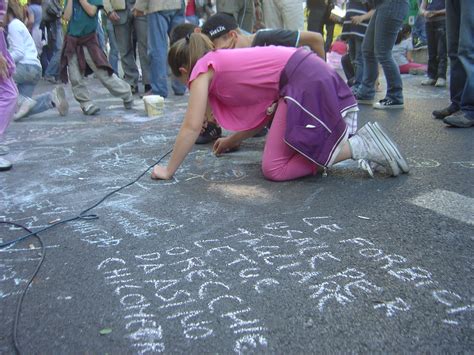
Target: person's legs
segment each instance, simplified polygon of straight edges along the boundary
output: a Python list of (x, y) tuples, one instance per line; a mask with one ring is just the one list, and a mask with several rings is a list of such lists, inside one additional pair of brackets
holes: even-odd
[(438, 55), (437, 57), (438, 49), (438, 44), (436, 31), (435, 26), (433, 22), (426, 22), (426, 32), (428, 51), (428, 71), (427, 69), (428, 78), (435, 80), (437, 79), (438, 67)]
[(50, 92), (33, 97), (36, 102), (36, 103), (24, 117), (29, 116), (46, 111), (54, 107), (52, 101), (52, 96)]
[(163, 97), (168, 97), (167, 72), (167, 63), (166, 59), (168, 48), (168, 30), (170, 27), (172, 11), (158, 11), (147, 15), (148, 31), (148, 51), (150, 66), (150, 82), (153, 94), (159, 95)]
[(372, 100), (375, 95), (375, 82), (378, 76), (378, 62), (375, 56), (374, 50), (375, 30), (376, 22), (378, 15), (378, 10), (376, 10), (371, 19), (367, 28), (364, 39), (362, 43), (362, 48), (363, 70), (362, 81), (357, 93), (357, 100)]
[(362, 49), (363, 38), (357, 36), (353, 36), (353, 42), (355, 49), (354, 64), (355, 62), (355, 81), (354, 85), (358, 88), (362, 82), (364, 66), (363, 58)]
[(411, 62), (404, 65), (399, 66), (399, 70), (400, 74), (409, 74), (411, 70), (415, 70), (419, 71), (426, 72), (427, 68), (428, 67), (424, 64), (412, 62)]
[(150, 63), (149, 58), (147, 53), (148, 41), (147, 16), (141, 16), (133, 18), (134, 29), (137, 36), (137, 42), (138, 52), (142, 74), (142, 81), (148, 90), (149, 89), (150, 81)]
[(265, 178), (275, 181), (286, 181), (310, 175), (314, 175), (317, 171), (318, 165), (311, 161), (286, 144), (284, 138), (286, 127), (287, 103), (282, 99), (280, 99), (269, 131), (267, 137), (262, 158), (262, 171)]
[(408, 12), (408, 0), (393, 0), (386, 1), (376, 9), (378, 13), (376, 20), (375, 27), (375, 45), (374, 49), (376, 58), (382, 66), (387, 83), (387, 89), (386, 98), (391, 100), (396, 103), (403, 103), (403, 86), (398, 67), (392, 56), (392, 50), (396, 40), (399, 31), (405, 17)]
[(15, 72), (13, 78), (18, 88), (19, 94), (26, 97), (32, 98), (34, 90), (37, 84), (41, 77), (41, 73), (42, 71), (41, 67), (34, 65), (17, 64)]
[(438, 62), (437, 71), (437, 78), (446, 79), (447, 65), (447, 55), (446, 32), (446, 21), (437, 21), (436, 24), (436, 29), (435, 33), (437, 46), (437, 58)]
[[(18, 91), (12, 79), (10, 78), (6, 78), (0, 82), (0, 112), (2, 113), (0, 116), (0, 135), (2, 135), (5, 131), (14, 114), (17, 107), (17, 103)], [(4, 40), (1, 37), (0, 41)]]
[(279, 7), (275, 4), (276, 0), (270, 0), (262, 2), (262, 8), (264, 19), (264, 23), (266, 28), (276, 29), (279, 28), (283, 28), (283, 23), (281, 13)]
[(325, 7), (316, 7), (312, 8), (309, 8), (309, 10), (307, 22), (307, 27), (308, 31), (319, 32), (322, 36), (323, 34), (324, 18), (326, 12)]
[(450, 61), (450, 94), (451, 102), (459, 109), (461, 102), (461, 98), (466, 80), (466, 74), (458, 55), (460, 31), (461, 15), (460, 11), (461, 11), (459, 0), (446, 0), (446, 14), (447, 36), (447, 48)]
[(133, 46), (132, 43), (133, 20), (130, 15), (126, 22), (122, 24), (114, 24), (114, 30), (115, 36), (117, 40), (117, 44), (118, 50), (120, 54), (122, 67), (124, 75), (123, 79), (134, 89), (138, 87), (139, 74), (137, 66), (135, 59)]
[(56, 32), (55, 33), (54, 43), (52, 56), (47, 67), (45, 72), (45, 76), (53, 78), (57, 80), (59, 79), (59, 70), (63, 40), (63, 33), (60, 19), (51, 26), (53, 26), (52, 30)]
[(283, 23), (282, 24), (284, 29), (293, 30), (304, 30), (304, 11), (301, 5), (301, 0), (276, 0), (279, 8)]
[(131, 88), (129, 84), (123, 80), (119, 78), (115, 74), (109, 75), (108, 71), (98, 68), (95, 64), (86, 47), (83, 48), (86, 61), (89, 66), (93, 71), (101, 82), (108, 90), (113, 96), (121, 98), (125, 102), (129, 102), (133, 101), (132, 93), (131, 92)]
[(474, 119), (474, 41), (473, 35), (474, 31), (474, 20), (473, 16), (474, 12), (474, 2), (467, 0), (460, 0), (461, 6), (461, 14), (460, 33), (458, 55), (460, 61), (464, 69), (466, 79), (461, 98), (461, 109), (467, 117)]
[(238, 18), (237, 16), (239, 27), (248, 32), (252, 34), (255, 20), (255, 9), (253, 0), (235, 0), (239, 5)]
[(111, 21), (109, 19), (106, 26), (108, 40), (109, 44), (109, 49), (108, 58), (109, 62), (113, 69), (116, 74), (118, 75), (118, 59), (119, 55), (117, 43), (114, 31), (114, 27)]
[(83, 76), (80, 70), (77, 55), (75, 55), (68, 61), (68, 75), (71, 85), (72, 91), (75, 98), (79, 103), (81, 107), (81, 109), (85, 112), (94, 105), (90, 98), (89, 92)]

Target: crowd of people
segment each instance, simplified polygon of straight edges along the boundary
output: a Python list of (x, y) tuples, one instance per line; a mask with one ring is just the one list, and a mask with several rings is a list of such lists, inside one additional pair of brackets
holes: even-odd
[[(471, 36), (474, 30), (474, 3), (469, 0), (420, 0), (418, 17), (424, 20), (429, 64), (415, 63), (412, 58), (413, 44), (410, 25), (406, 24), (410, 0), (307, 0), (304, 8), (302, 0), (31, 0), (0, 0), (0, 135), (4, 133), (11, 119), (18, 120), (52, 108), (65, 117), (69, 108), (63, 84), (70, 82), (73, 95), (85, 115), (97, 115), (100, 110), (88, 93), (85, 77), (92, 73), (111, 94), (123, 100), (124, 109), (132, 109), (136, 95), (157, 95), (169, 97), (169, 85), (175, 95), (183, 95), (189, 89), (189, 105), (168, 167), (156, 166), (151, 177), (159, 179), (170, 179), (194, 144), (215, 141), (213, 148), (217, 155), (237, 149), (243, 140), (254, 135), (267, 135), (262, 164), (264, 176), (272, 180), (287, 180), (314, 174), (342, 160), (355, 159), (365, 162), (362, 166), (372, 175), (374, 166), (381, 165), (392, 176), (408, 172), (408, 166), (399, 149), (379, 123), (369, 123), (357, 129), (358, 104), (369, 104), (376, 109), (402, 109), (404, 105), (402, 73), (427, 75), (421, 84), (443, 87), (447, 84), (447, 57), (450, 57), (450, 106), (433, 112), (433, 117), (455, 127), (474, 127), (473, 42)], [(339, 58), (346, 77), (346, 81), (326, 62), (328, 50), (347, 47)], [(382, 100), (374, 102), (379, 82), (379, 64), (386, 81), (386, 93)], [(41, 78), (54, 84), (51, 91), (34, 96), (35, 88)], [(0, 157), (0, 170), (8, 170), (12, 164)], [(333, 40), (336, 25), (343, 27), (338, 42)], [(221, 127), (237, 132), (223, 138)], [(0, 145), (0, 154), (8, 153), (8, 147)], [(346, 10), (342, 17), (340, 7)]]

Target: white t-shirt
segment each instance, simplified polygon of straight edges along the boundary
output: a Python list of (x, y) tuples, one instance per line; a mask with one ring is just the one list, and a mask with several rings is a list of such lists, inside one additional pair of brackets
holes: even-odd
[(9, 23), (8, 28), (8, 34), (9, 52), (16, 64), (35, 65), (41, 67), (41, 64), (38, 58), (38, 54), (35, 43), (30, 33), (24, 23), (17, 19), (14, 19)]
[(410, 62), (408, 61), (407, 56), (407, 52), (413, 50), (412, 40), (411, 37), (404, 40), (403, 40), (398, 44), (394, 45), (392, 52), (393, 57), (398, 66), (401, 66), (406, 64)]

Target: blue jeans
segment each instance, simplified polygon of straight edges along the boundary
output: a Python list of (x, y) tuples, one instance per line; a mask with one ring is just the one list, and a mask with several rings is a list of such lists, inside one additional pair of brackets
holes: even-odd
[(55, 79), (59, 79), (59, 70), (63, 40), (63, 33), (60, 20), (59, 20), (51, 25), (51, 31), (55, 31), (54, 46), (53, 44), (52, 56), (49, 62), (45, 71), (45, 76), (54, 77)]
[(415, 19), (412, 32), (413, 37), (418, 39), (421, 43), (426, 44), (427, 42), (427, 36), (425, 26), (426, 21), (424, 16), (418, 14)]
[(474, 29), (474, 1), (470, 0), (446, 0), (446, 18), (447, 40), (448, 54), (451, 61), (450, 68), (450, 95), (452, 104), (461, 109), (467, 117), (474, 119), (474, 40), (472, 36)]
[[(41, 77), (41, 67), (34, 65), (17, 64), (15, 73), (13, 77), (17, 85), (18, 90), (20, 95), (25, 97), (32, 98), (34, 90), (37, 84)], [(38, 113), (43, 112), (54, 107), (52, 103), (51, 93), (45, 93), (33, 98), (36, 102), (35, 106), (29, 111), (28, 116)]]
[(184, 5), (180, 10), (172, 10), (160, 11), (147, 14), (148, 32), (148, 52), (150, 64), (151, 84), (153, 94), (159, 95), (163, 97), (168, 97), (168, 86), (167, 82), (168, 74), (167, 56), (168, 50), (168, 38), (169, 34), (174, 27), (179, 24), (184, 23)]
[(409, 7), (408, 0), (385, 0), (379, 5), (377, 5), (376, 10), (369, 23), (362, 46), (364, 67), (362, 83), (356, 96), (360, 99), (373, 99), (375, 95), (375, 84), (378, 74), (378, 61), (382, 66), (387, 83), (387, 89), (386, 98), (391, 99), (398, 103), (403, 103), (403, 88), (398, 66), (395, 62), (392, 56), (392, 49), (404, 19), (408, 12)]
[(113, 25), (111, 21), (107, 19), (106, 30), (110, 49), (108, 55), (108, 60), (116, 75), (117, 73), (118, 76), (118, 56), (119, 56), (116, 38)]
[(364, 66), (362, 48), (363, 38), (358, 36), (353, 35), (349, 39), (349, 52), (351, 60), (354, 66), (355, 71), (354, 82), (353, 87), (354, 85), (354, 90), (358, 90), (358, 89), (361, 84), (363, 77), (363, 70)]

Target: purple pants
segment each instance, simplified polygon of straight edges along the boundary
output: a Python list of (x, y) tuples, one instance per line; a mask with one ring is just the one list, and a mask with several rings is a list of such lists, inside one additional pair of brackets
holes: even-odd
[(5, 37), (2, 29), (0, 29), (0, 55), (4, 57), (8, 63), (9, 69), (8, 73), (7, 78), (0, 78), (0, 135), (2, 135), (6, 129), (16, 110), (16, 104), (18, 95), (18, 91), (16, 86), (13, 80), (12, 75), (15, 67), (12, 59), (7, 50), (7, 47), (5, 41)]

